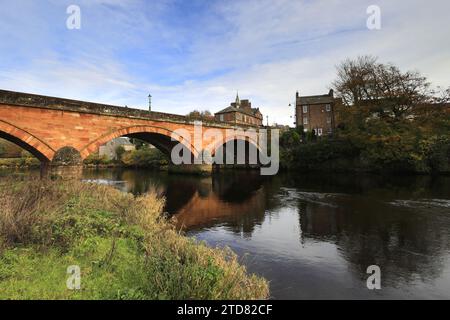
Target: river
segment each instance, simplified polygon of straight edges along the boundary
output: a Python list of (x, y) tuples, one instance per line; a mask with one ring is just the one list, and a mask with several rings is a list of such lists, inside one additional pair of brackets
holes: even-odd
[[(177, 224), (188, 235), (207, 242), (210, 246), (228, 246), (236, 252), (249, 271), (265, 277), (270, 281), (271, 297), (277, 299), (450, 299), (450, 177), (411, 176), (407, 177), (385, 177), (374, 175), (352, 175), (280, 174), (275, 177), (262, 177), (258, 174), (245, 172), (226, 173), (209, 177), (196, 177), (141, 170), (84, 170), (84, 180), (112, 185), (124, 191), (140, 194), (152, 189), (166, 197), (166, 212), (176, 217)], [(368, 277), (367, 268), (372, 265), (379, 265), (381, 273), (381, 290), (368, 290), (366, 282)]]

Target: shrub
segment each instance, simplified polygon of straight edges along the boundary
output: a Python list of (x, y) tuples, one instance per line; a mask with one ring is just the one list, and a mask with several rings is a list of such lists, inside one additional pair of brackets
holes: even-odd
[(111, 164), (112, 161), (105, 155), (100, 156), (99, 153), (94, 153), (90, 155), (84, 160), (84, 164), (91, 165), (106, 165)]
[(159, 167), (167, 165), (168, 161), (166, 156), (162, 152), (155, 148), (141, 148), (141, 149), (125, 153), (122, 157), (122, 163), (127, 166), (140, 167)]
[(450, 137), (435, 137), (429, 141), (430, 146), (427, 149), (427, 160), (431, 171), (435, 173), (450, 173)]
[(122, 146), (120, 145), (116, 147), (115, 152), (117, 157), (117, 161), (118, 160), (120, 161), (122, 158), (123, 154), (127, 153), (126, 152), (125, 148)]

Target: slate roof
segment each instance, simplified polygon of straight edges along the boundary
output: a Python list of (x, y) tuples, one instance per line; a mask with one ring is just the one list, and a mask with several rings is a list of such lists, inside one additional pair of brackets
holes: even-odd
[(215, 113), (217, 114), (221, 114), (233, 112), (237, 112), (252, 116), (253, 117), (258, 117), (257, 113), (259, 110), (259, 108), (254, 108), (250, 109), (244, 108), (238, 108), (230, 106), (218, 112)]
[(329, 104), (334, 102), (335, 101), (334, 97), (333, 97), (329, 95), (318, 95), (314, 96), (300, 96), (299, 98), (300, 104), (308, 105), (321, 104)]

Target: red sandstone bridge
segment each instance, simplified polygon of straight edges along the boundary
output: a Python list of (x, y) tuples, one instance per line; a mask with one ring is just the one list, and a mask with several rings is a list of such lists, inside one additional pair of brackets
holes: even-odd
[[(0, 137), (10, 141), (20, 146), (34, 155), (44, 164), (72, 164), (73, 159), (83, 160), (93, 153), (97, 152), (100, 146), (116, 138), (124, 136), (141, 139), (153, 145), (169, 155), (174, 146), (181, 142), (195, 159), (205, 149), (212, 155), (228, 141), (214, 144), (213, 138), (201, 140), (201, 145), (190, 143), (173, 132), (178, 129), (184, 129), (192, 135), (194, 134), (194, 121), (184, 116), (165, 113), (154, 112), (82, 101), (0, 90)], [(202, 124), (205, 129), (212, 128), (221, 131), (224, 138), (226, 129), (246, 129), (241, 126), (239, 128), (232, 124), (214, 121)], [(257, 146), (257, 141), (246, 138), (247, 143)], [(174, 135), (178, 141), (173, 141)]]

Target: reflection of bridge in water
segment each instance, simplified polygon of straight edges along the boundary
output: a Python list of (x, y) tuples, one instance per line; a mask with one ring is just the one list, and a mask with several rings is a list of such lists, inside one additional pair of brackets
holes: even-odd
[[(225, 225), (234, 232), (250, 234), (256, 225), (261, 224), (264, 219), (266, 206), (266, 191), (263, 185), (263, 179), (259, 174), (250, 172), (242, 180), (242, 175), (232, 173), (202, 178), (190, 176), (183, 176), (183, 178), (165, 174), (155, 174), (154, 172), (134, 170), (124, 170), (122, 171), (102, 171), (103, 178), (116, 182), (116, 186), (124, 191), (140, 194), (153, 190), (166, 198), (165, 211), (176, 218), (177, 226), (190, 230), (219, 225)], [(87, 179), (96, 179), (98, 173), (93, 170), (86, 170), (83, 175)]]
[[(255, 212), (260, 213), (259, 217), (263, 218), (265, 209), (264, 202), (264, 192), (262, 188), (248, 196), (245, 202), (226, 202), (221, 198), (219, 194), (213, 193), (206, 197), (202, 197), (197, 191), (193, 196), (188, 203), (179, 210), (176, 216), (177, 226), (190, 229), (216, 225), (217, 222), (224, 223), (233, 224), (233, 222), (242, 221), (244, 217), (255, 218)], [(254, 227), (244, 224), (242, 232), (250, 232)], [(233, 226), (238, 226), (235, 222)]]
[[(251, 233), (255, 225), (259, 224), (264, 220), (265, 210), (265, 194), (260, 175), (253, 175), (244, 181), (238, 179), (232, 175), (224, 175), (211, 178), (201, 179), (196, 188), (192, 193), (187, 201), (175, 208), (170, 208), (172, 213), (176, 213), (177, 226), (185, 228), (189, 230), (219, 225), (224, 225), (236, 232)], [(169, 190), (166, 196), (169, 202), (175, 202), (169, 198), (173, 195)]]
[[(306, 286), (309, 278), (312, 290), (316, 289), (317, 281), (329, 281), (337, 285), (342, 274), (366, 280), (366, 268), (373, 263), (382, 267), (384, 285), (414, 286), (420, 277), (425, 284), (437, 280), (450, 282), (447, 275), (450, 240), (448, 207), (450, 200), (444, 200), (437, 206), (435, 199), (447, 199), (450, 188), (450, 179), (436, 179), (428, 177), (417, 177), (399, 180), (369, 177), (332, 176), (304, 175), (298, 177), (285, 175), (269, 178), (262, 178), (257, 174), (243, 173), (223, 174), (205, 178), (183, 176), (183, 178), (151, 172), (128, 170), (104, 178), (122, 182), (123, 189), (139, 195), (154, 187), (167, 199), (166, 212), (175, 215), (179, 227), (184, 225), (186, 231), (209, 242), (233, 246), (244, 253), (254, 253), (251, 259), (261, 257), (261, 265), (264, 272), (268, 272), (265, 264), (270, 262), (274, 278), (285, 280), (287, 285), (296, 284)], [(421, 202), (414, 201), (401, 206), (392, 204), (394, 199), (408, 199), (414, 197), (426, 199)], [(331, 266), (338, 266), (337, 273), (330, 272), (325, 278), (321, 272)], [(449, 292), (442, 288), (440, 292)]]

